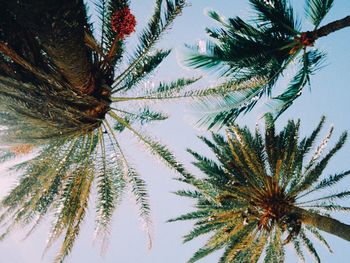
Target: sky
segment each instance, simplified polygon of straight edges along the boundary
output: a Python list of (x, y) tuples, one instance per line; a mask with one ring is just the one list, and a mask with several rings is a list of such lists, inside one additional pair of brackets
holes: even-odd
[[(187, 199), (175, 196), (172, 192), (188, 187), (174, 180), (175, 174), (140, 147), (136, 140), (127, 135), (121, 135), (120, 139), (130, 158), (147, 183), (153, 212), (153, 249), (148, 251), (147, 238), (137, 218), (137, 211), (132, 201), (126, 196), (124, 201), (115, 214), (111, 231), (111, 236), (107, 253), (101, 258), (99, 244), (93, 243), (94, 218), (93, 197), (90, 201), (91, 206), (72, 253), (67, 259), (66, 263), (116, 263), (177, 263), (186, 262), (191, 256), (205, 241), (207, 237), (203, 237), (186, 244), (182, 244), (182, 236), (188, 233), (193, 226), (191, 222), (165, 223), (169, 219), (192, 210), (194, 203)], [(301, 135), (309, 134), (318, 123), (321, 116), (325, 115), (327, 119), (323, 135), (331, 125), (336, 126), (331, 146), (343, 131), (350, 131), (350, 118), (348, 113), (350, 109), (350, 88), (349, 81), (350, 55), (348, 45), (350, 41), (350, 29), (348, 28), (317, 41), (317, 46), (328, 54), (325, 66), (311, 78), (311, 91), (307, 87), (303, 94), (277, 121), (277, 127), (282, 128), (288, 119), (301, 119)], [(172, 28), (163, 38), (158, 46), (173, 49), (172, 53), (154, 75), (154, 81), (169, 81), (177, 78), (204, 75), (205, 72), (185, 68), (181, 62), (184, 44), (194, 44), (206, 38), (205, 27), (217, 25), (205, 14), (208, 9), (216, 10), (225, 17), (248, 17), (251, 12), (246, 0), (188, 0), (191, 4), (175, 22)], [(154, 135), (169, 146), (179, 159), (191, 171), (199, 175), (199, 171), (191, 166), (192, 157), (185, 151), (187, 147), (211, 157), (211, 152), (197, 139), (197, 135), (210, 135), (207, 131), (194, 125), (196, 116), (187, 102), (175, 101), (158, 106), (172, 116), (167, 120), (147, 127), (148, 133)], [(42, 258), (42, 253), (44, 249), (51, 218), (49, 216), (34, 234), (24, 240), (25, 230), (18, 229), (0, 244), (0, 262), (25, 263), (52, 262), (60, 241)], [(350, 255), (349, 244), (341, 239), (325, 234), (335, 252), (331, 255), (324, 247), (317, 246), (323, 262), (347, 262)], [(147, 18), (151, 15), (155, 0), (131, 0), (131, 8), (138, 21), (137, 30), (142, 28)], [(350, 140), (335, 157), (326, 170), (325, 175), (346, 170), (350, 168)], [(330, 22), (350, 14), (350, 0), (336, 0), (333, 8), (323, 23)], [(262, 123), (261, 117), (265, 108), (259, 105), (252, 112), (239, 118), (239, 124), (251, 127)], [(0, 181), (0, 195), (4, 195), (16, 183), (16, 175), (6, 173), (7, 166), (3, 166)], [(198, 262), (205, 263), (217, 262), (221, 252), (217, 252)], [(302, 0), (293, 0), (300, 18), (303, 18)], [(210, 85), (218, 81), (216, 76), (210, 76), (200, 83)], [(334, 216), (345, 223), (350, 224), (350, 217), (341, 213)], [(287, 263), (297, 262), (292, 250), (287, 252)], [(349, 188), (349, 181), (337, 187), (341, 189)], [(134, 42), (132, 37), (127, 47), (132, 47)], [(306, 23), (304, 28), (309, 29), (312, 27)], [(285, 79), (281, 84), (286, 83)]]

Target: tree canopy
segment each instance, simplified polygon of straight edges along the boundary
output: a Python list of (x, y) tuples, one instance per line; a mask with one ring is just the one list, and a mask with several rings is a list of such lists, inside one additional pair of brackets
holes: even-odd
[[(263, 94), (274, 98), (269, 103), (275, 118), (285, 111), (302, 93), (304, 87), (309, 84), (311, 76), (320, 68), (325, 57), (325, 52), (318, 49), (315, 45), (318, 39), (350, 25), (350, 16), (321, 26), (323, 20), (332, 7), (334, 0), (306, 0), (305, 5), (305, 14), (307, 19), (313, 26), (312, 31), (303, 31), (301, 21), (296, 15), (292, 6), (288, 0), (248, 0), (254, 12), (254, 16), (249, 20), (245, 20), (240, 17), (226, 19), (215, 11), (211, 11), (207, 14), (221, 25), (217, 28), (207, 28), (207, 34), (211, 39), (207, 43), (205, 48), (197, 46), (190, 47), (189, 56), (185, 59), (187, 64), (192, 67), (204, 69), (218, 74), (224, 77), (224, 83), (217, 86), (217, 92), (213, 92), (211, 97), (204, 98), (203, 109), (211, 109), (209, 114), (204, 113), (199, 122), (209, 127), (229, 125), (242, 113), (246, 113), (253, 109)], [(288, 70), (293, 63), (297, 64), (298, 70), (280, 95), (273, 95), (273, 89)]]
[(275, 130), (272, 115), (266, 115), (265, 136), (261, 134), (258, 127), (253, 134), (247, 127), (230, 126), (227, 131), (227, 140), (219, 134), (212, 134), (213, 141), (202, 136), (203, 141), (215, 154), (217, 161), (212, 160), (198, 153), (188, 150), (195, 158), (194, 165), (203, 172), (204, 177), (185, 180), (195, 190), (180, 190), (176, 194), (194, 199), (197, 209), (169, 221), (195, 220), (195, 227), (184, 238), (185, 243), (203, 234), (210, 234), (209, 240), (193, 256), (188, 262), (195, 262), (220, 248), (224, 251), (219, 262), (257, 262), (261, 258), (266, 262), (284, 262), (284, 248), (285, 244), (292, 244), (301, 260), (304, 260), (304, 249), (311, 253), (317, 262), (321, 260), (310, 237), (311, 236), (323, 244), (331, 251), (330, 246), (320, 231), (325, 231), (350, 241), (350, 226), (332, 218), (329, 213), (336, 211), (348, 212), (350, 208), (338, 201), (349, 198), (350, 194), (349, 190), (339, 191), (332, 191), (333, 187), (344, 179), (350, 174), (349, 170), (326, 176), (324, 171), (332, 157), (341, 149), (347, 137), (346, 133), (342, 134), (336, 144), (327, 151), (325, 150), (333, 132), (333, 126), (318, 147), (313, 147), (326, 118), (321, 119), (320, 123), (310, 136), (299, 139), (299, 122), (290, 121), (278, 134)]

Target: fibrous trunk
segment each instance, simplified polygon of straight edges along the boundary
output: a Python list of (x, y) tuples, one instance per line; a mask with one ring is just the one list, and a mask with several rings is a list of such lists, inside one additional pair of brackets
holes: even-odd
[[(48, 82), (49, 78), (42, 77), (39, 73), (44, 72), (51, 77), (55, 75), (62, 87), (74, 91), (78, 97), (73, 101), (78, 101), (82, 98), (88, 96), (87, 100), (94, 100), (94, 102), (85, 107), (78, 109), (83, 115), (96, 120), (97, 122), (104, 117), (109, 108), (110, 100), (110, 87), (106, 82), (105, 77), (100, 71), (97, 64), (93, 59), (92, 51), (87, 46), (85, 42), (85, 36), (91, 33), (87, 20), (85, 6), (83, 0), (57, 0), (48, 2), (44, 0), (38, 0), (34, 1), (30, 0), (8, 1), (0, 0), (0, 5), (2, 9), (0, 14), (7, 19), (2, 26), (0, 22), (0, 30), (8, 24), (16, 24), (19, 30), (11, 30), (4, 35), (3, 43), (8, 42), (10, 46), (0, 49), (0, 53), (12, 59), (18, 65), (24, 68), (23, 72), (27, 71), (34, 74), (25, 79), (21, 78), (16, 78), (24, 82), (39, 83), (31, 80), (39, 77), (40, 81)], [(14, 46), (14, 39), (22, 39), (22, 43), (26, 40), (35, 46), (24, 45)], [(6, 68), (7, 64), (3, 61), (0, 65), (0, 69), (4, 72), (12, 71)], [(33, 53), (35, 55), (33, 60), (29, 54)], [(36, 50), (40, 50), (40, 54), (35, 54)], [(49, 82), (49, 85), (54, 86), (53, 82)], [(59, 76), (52, 73), (59, 72)], [(37, 71), (37, 66), (42, 71)], [(29, 48), (29, 51), (22, 47)], [(17, 53), (12, 52), (11, 49)]]
[(316, 38), (318, 38), (326, 36), (329, 34), (342, 29), (350, 26), (350, 16), (348, 16), (346, 17), (332, 22), (326, 25), (321, 27), (315, 31)]
[(88, 25), (86, 19), (86, 12), (83, 0), (58, 0), (49, 2), (42, 0), (22, 0), (20, 1), (10, 1), (6, 4), (8, 11), (15, 15), (17, 22), (24, 28), (31, 32), (33, 36), (37, 37), (44, 49), (59, 69), (68, 82), (73, 87), (79, 92), (85, 94), (91, 94), (94, 90), (94, 81), (92, 75), (92, 68), (91, 55), (84, 42), (84, 38), (85, 30), (88, 30)]
[(318, 228), (318, 229), (339, 237), (346, 240), (350, 241), (350, 226), (330, 217), (325, 216), (315, 213), (309, 211), (295, 206), (291, 206), (290, 213), (297, 215), (297, 217), (301, 220), (303, 224), (305, 224)]

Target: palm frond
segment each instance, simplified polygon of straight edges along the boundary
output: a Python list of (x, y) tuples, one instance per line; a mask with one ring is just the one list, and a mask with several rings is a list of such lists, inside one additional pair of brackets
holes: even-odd
[[(152, 50), (162, 34), (170, 27), (174, 20), (182, 11), (186, 4), (185, 0), (157, 0), (155, 9), (154, 13), (147, 26), (143, 31), (139, 37), (139, 43), (132, 57), (128, 67), (114, 80), (113, 88), (119, 85), (130, 72), (133, 71)], [(162, 13), (162, 8), (165, 10)]]
[(150, 211), (149, 197), (146, 189), (146, 185), (144, 180), (132, 169), (129, 169), (128, 172), (129, 182), (131, 186), (133, 195), (136, 197), (136, 204), (137, 202), (140, 218), (142, 219), (143, 225), (146, 229), (148, 235), (149, 241), (149, 246), (148, 244), (149, 249), (152, 247), (151, 228), (152, 223)]
[(303, 230), (301, 230), (300, 236), (302, 241), (305, 245), (307, 249), (307, 250), (314, 259), (319, 263), (321, 262), (320, 258), (310, 239), (307, 237)]
[(330, 187), (339, 182), (343, 179), (350, 174), (350, 170), (339, 174), (331, 175), (321, 181), (311, 189), (303, 194), (298, 197), (300, 198), (313, 192), (316, 191), (326, 188)]
[(74, 199), (68, 200), (68, 206), (71, 206), (75, 208), (72, 216), (67, 223), (67, 228), (64, 240), (59, 252), (56, 257), (54, 262), (62, 262), (71, 250), (73, 246), (75, 240), (80, 231), (80, 227), (81, 223), (84, 218), (86, 211), (91, 186), (93, 179), (93, 175), (90, 173), (85, 173), (85, 171), (80, 175), (85, 178), (77, 178), (79, 183), (79, 189), (77, 186), (77, 180), (74, 186), (75, 189), (72, 191), (77, 191), (76, 196), (74, 196)]
[(298, 186), (297, 186), (293, 189), (292, 190), (293, 193), (299, 193), (309, 188), (320, 176), (329, 161), (336, 152), (342, 147), (345, 142), (347, 137), (347, 133), (343, 133), (339, 139), (336, 145), (329, 151), (325, 157), (321, 159), (313, 169), (308, 172)]
[(211, 253), (220, 248), (207, 247), (203, 247), (203, 248), (198, 249), (194, 254), (187, 262), (188, 263), (194, 263)]
[(230, 123), (233, 123), (240, 113), (244, 113), (248, 111), (256, 104), (257, 100), (261, 97), (263, 93), (263, 89), (259, 86), (250, 89), (234, 92), (225, 96), (221, 97), (205, 98), (194, 106), (197, 111), (204, 116), (199, 119), (198, 124), (201, 125), (206, 125), (209, 129), (215, 127), (221, 127)]
[(323, 203), (307, 205), (303, 206), (300, 207), (303, 207), (315, 209), (327, 211), (331, 211), (346, 212), (350, 211), (350, 207), (343, 206), (330, 203), (331, 202), (326, 202), (325, 204), (323, 201)]
[(257, 12), (257, 16), (256, 20), (260, 23), (261, 26), (265, 26), (273, 28), (278, 31), (287, 35), (292, 35), (296, 34), (300, 30), (298, 21), (296, 21), (294, 16), (294, 12), (292, 8), (288, 3), (288, 1), (284, 0), (272, 0), (268, 1), (258, 0), (249, 0), (252, 6)]
[[(125, 122), (130, 124), (139, 123), (142, 125), (156, 121), (159, 121), (167, 119), (169, 117), (165, 113), (153, 111), (147, 106), (134, 113), (132, 113), (127, 111), (115, 109), (114, 110), (119, 112), (125, 115), (125, 117), (123, 118)], [(121, 132), (125, 129), (124, 125), (118, 122), (114, 124), (114, 128), (116, 131)]]
[(284, 249), (282, 245), (281, 238), (281, 233), (280, 229), (276, 228), (274, 231), (274, 234), (270, 236), (270, 239), (268, 245), (266, 249), (266, 255), (264, 259), (264, 262), (271, 262), (276, 263), (285, 261), (284, 260)]
[(151, 90), (146, 92), (146, 94), (142, 96), (128, 97), (112, 97), (112, 101), (117, 102), (140, 101), (148, 101), (146, 100), (152, 101), (152, 100), (156, 101), (176, 99), (193, 98), (204, 95), (200, 94), (196, 94), (189, 91), (182, 94), (180, 93), (182, 89), (195, 82), (200, 78), (192, 78), (190, 79), (178, 79), (175, 81), (168, 83), (161, 83), (156, 87)]
[(325, 117), (323, 116), (320, 121), (320, 122), (316, 128), (311, 134), (310, 136), (305, 138), (300, 142), (300, 146), (298, 148), (300, 152), (296, 158), (295, 166), (296, 172), (292, 179), (290, 183), (289, 188), (292, 189), (299, 183), (302, 178), (303, 174), (301, 171), (303, 167), (303, 158), (304, 160), (306, 154), (310, 151), (311, 147), (316, 139), (323, 126), (325, 121)]
[(197, 191), (192, 191), (182, 190), (178, 190), (180, 191), (176, 191), (175, 194), (180, 196), (192, 198), (199, 198), (201, 195), (201, 193)]
[[(236, 234), (231, 237), (230, 243), (227, 247), (226, 245), (225, 251), (223, 255), (220, 259), (220, 261), (227, 262), (231, 262), (235, 260), (237, 255), (238, 254), (243, 250), (247, 247), (246, 246), (247, 242), (251, 242), (254, 240), (251, 235), (251, 231), (254, 229), (255, 225), (254, 223), (250, 223), (245, 226), (239, 230)], [(218, 247), (218, 249), (220, 248), (222, 247)]]
[[(96, 11), (98, 14), (99, 21), (100, 25), (101, 39), (100, 44), (103, 50), (106, 52), (110, 49), (113, 44), (115, 40), (116, 36), (115, 32), (113, 30), (110, 22), (112, 14), (117, 10), (127, 6), (129, 4), (129, 0), (96, 0), (95, 3)], [(122, 45), (122, 41), (119, 41), (118, 45)]]
[(203, 172), (207, 173), (208, 174), (209, 178), (216, 180), (223, 180), (227, 179), (225, 172), (217, 163), (211, 160), (210, 159), (200, 155), (197, 153), (192, 151), (191, 149), (186, 150), (196, 158), (196, 162), (192, 163)]
[(213, 10), (209, 10), (207, 13), (208, 16), (213, 19), (220, 23), (220, 24), (225, 25), (226, 25), (227, 20), (226, 22), (225, 19), (220, 14)]
[(275, 119), (279, 117), (293, 102), (296, 99), (302, 94), (302, 90), (306, 84), (310, 83), (310, 76), (319, 68), (321, 63), (324, 58), (324, 54), (323, 54), (318, 51), (309, 51), (304, 53), (303, 57), (300, 59), (300, 63), (302, 63), (302, 67), (293, 78), (284, 92), (273, 99), (279, 101), (280, 103), (276, 102), (279, 104), (274, 111), (276, 111), (275, 115)]
[(333, 253), (332, 249), (331, 248), (331, 247), (326, 240), (317, 229), (309, 226), (306, 226), (305, 228), (312, 233), (317, 240), (323, 245), (327, 248), (330, 253)]
[[(253, 134), (248, 128), (233, 125), (228, 128), (226, 134), (227, 140), (221, 134), (213, 134), (213, 139), (200, 138), (212, 150), (216, 157), (215, 161), (191, 150), (187, 150), (195, 157), (194, 165), (198, 167), (205, 175), (199, 179), (193, 178), (185, 182), (196, 188), (194, 192), (185, 190), (178, 192), (180, 196), (188, 197), (196, 201), (195, 210), (168, 221), (195, 220), (195, 228), (184, 237), (186, 242), (204, 234), (212, 234), (206, 244), (193, 255), (189, 262), (194, 262), (219, 249), (225, 249), (219, 262), (257, 262), (262, 254), (265, 262), (283, 262), (285, 257), (285, 245), (292, 242), (299, 257), (305, 261), (303, 253), (304, 247), (319, 262), (319, 257), (313, 244), (308, 235), (312, 235), (329, 249), (327, 241), (319, 234), (318, 229), (337, 235), (335, 232), (326, 230), (321, 224), (314, 223), (319, 219), (332, 220), (329, 211), (350, 212), (349, 207), (338, 204), (338, 201), (349, 197), (349, 190), (320, 195), (311, 195), (309, 200), (300, 198), (321, 190), (327, 189), (348, 175), (348, 171), (318, 181), (331, 157), (344, 145), (346, 134), (341, 135), (337, 143), (321, 158), (321, 153), (332, 134), (333, 127), (311, 157), (311, 162), (304, 164), (304, 160), (315, 141), (325, 121), (324, 116), (311, 135), (300, 140), (299, 135), (300, 122), (292, 120), (277, 134), (272, 114), (266, 114), (265, 119), (265, 139), (257, 128)], [(340, 226), (349, 227), (339, 222)], [(339, 221), (333, 220), (335, 226)], [(305, 233), (306, 228), (310, 233)]]
[[(38, 149), (38, 155), (11, 168), (21, 172), (19, 183), (2, 201), (0, 219), (3, 227), (0, 239), (4, 237), (18, 225), (29, 225), (27, 236), (33, 232), (48, 212), (54, 211), (52, 227), (45, 252), (59, 238), (64, 237), (55, 262), (63, 262), (72, 249), (84, 219), (92, 187), (96, 187), (96, 237), (102, 239), (102, 253), (106, 246), (113, 213), (121, 201), (126, 188), (130, 189), (134, 197), (151, 244), (151, 225), (150, 206), (145, 182), (129, 163), (118, 141), (116, 130), (128, 129), (155, 154), (180, 173), (190, 175), (166, 147), (141, 135), (131, 124), (143, 124), (166, 119), (166, 114), (151, 110), (147, 105), (123, 108), (125, 105), (112, 105), (112, 92), (119, 92), (122, 101), (131, 101), (122, 92), (138, 86), (148, 78), (169, 54), (170, 50), (155, 49), (155, 45), (186, 5), (185, 0), (156, 0), (154, 15), (139, 37), (139, 43), (132, 54), (125, 54), (124, 37), (133, 32), (136, 20), (129, 9), (130, 0), (96, 0), (96, 8), (101, 30), (95, 34), (86, 12), (88, 4), (80, 1), (60, 6), (64, 1), (56, 1), (54, 5), (45, 5), (37, 2), (28, 4), (7, 2), (1, 11), (0, 32), (0, 116), (3, 124), (0, 132), (1, 142), (6, 143), (6, 147), (0, 149), (0, 162), (34, 148)], [(168, 84), (162, 83), (154, 91), (143, 90), (139, 93), (157, 100), (162, 96), (179, 93), (185, 86), (193, 83), (195, 79), (181, 79)], [(118, 18), (125, 21), (125, 28), (119, 29)], [(26, 12), (32, 7), (35, 12)], [(140, 99), (133, 94), (134, 101)]]
[(147, 79), (152, 73), (170, 53), (170, 50), (157, 50), (152, 54), (148, 55), (143, 58), (128, 75), (124, 78), (123, 82), (116, 86), (115, 92), (120, 91), (126, 91), (130, 89), (143, 81), (147, 80)]
[(167, 94), (176, 93), (180, 91), (184, 88), (198, 81), (201, 78), (190, 78), (186, 79), (184, 78), (180, 78), (182, 79), (177, 79), (177, 80), (170, 83), (161, 83), (150, 92), (149, 93), (148, 95), (158, 96), (160, 95)]
[(209, 216), (210, 214), (210, 210), (205, 210), (203, 211), (199, 211), (191, 212), (186, 214), (173, 219), (168, 220), (167, 222), (171, 222), (187, 220), (192, 220)]
[(110, 116), (120, 123), (122, 124), (147, 146), (155, 156), (160, 157), (163, 162), (171, 168), (173, 169), (186, 178), (192, 178), (193, 176), (188, 172), (186, 170), (181, 163), (178, 162), (175, 158), (175, 157), (166, 146), (163, 145), (156, 141), (154, 141), (141, 135), (140, 133), (133, 128), (119, 116), (113, 112), (109, 112)]
[(223, 224), (221, 223), (215, 223), (211, 224), (201, 225), (196, 227), (188, 234), (184, 236), (184, 241), (182, 242), (187, 242), (201, 235), (203, 235), (211, 231), (216, 230), (222, 227)]
[(316, 28), (318, 27), (324, 18), (333, 6), (334, 0), (306, 0), (305, 12), (307, 17), (311, 22), (314, 26)]
[(100, 128), (99, 133), (100, 140), (101, 162), (101, 166), (97, 172), (96, 170), (97, 186), (97, 203), (96, 208), (97, 212), (96, 221), (96, 228), (95, 232), (96, 238), (101, 238), (102, 240), (101, 253), (104, 253), (107, 246), (108, 237), (109, 233), (109, 229), (114, 211), (121, 201), (125, 188), (126, 184), (125, 179), (123, 176), (123, 164), (118, 154), (114, 152), (113, 157), (116, 165), (112, 165), (111, 162), (108, 162), (106, 156), (107, 152), (106, 146), (104, 141), (102, 137), (102, 131)]
[(58, 239), (61, 234), (65, 231), (65, 236), (64, 241), (56, 258), (57, 263), (64, 259), (72, 248), (80, 229), (80, 224), (84, 217), (86, 208), (88, 204), (88, 200), (91, 186), (94, 178), (94, 169), (89, 164), (94, 158), (94, 154), (92, 154), (95, 149), (96, 143), (93, 136), (86, 137), (86, 140), (79, 156), (83, 160), (78, 168), (65, 175), (67, 176), (63, 180), (63, 186), (60, 192), (59, 198), (57, 203), (55, 220), (54, 220), (45, 251), (52, 245), (54, 241)]
[[(310, 77), (319, 67), (325, 55), (316, 49), (311, 48), (319, 37), (317, 28), (333, 4), (334, 0), (306, 0), (306, 13), (316, 27), (311, 31), (301, 31), (301, 24), (295, 14), (290, 1), (286, 0), (248, 0), (255, 13), (251, 20), (247, 21), (239, 17), (225, 19), (218, 13), (212, 10), (207, 14), (219, 23), (219, 28), (207, 28), (206, 32), (212, 39), (207, 41), (206, 46), (201, 42), (193, 46), (188, 45), (188, 53), (185, 62), (188, 66), (203, 69), (223, 77), (229, 81), (235, 81), (240, 82), (255, 79), (264, 80), (252, 100), (251, 93), (247, 93), (244, 105), (237, 105), (234, 100), (230, 109), (218, 113), (218, 123), (223, 122), (223, 125), (230, 125), (238, 115), (243, 114), (251, 110), (264, 95), (271, 96), (272, 90), (283, 76), (284, 72), (291, 63), (296, 61), (301, 65), (298, 71), (282, 93), (274, 97), (270, 104), (277, 119), (302, 93), (304, 87), (310, 83)], [(208, 117), (199, 120), (211, 128), (214, 118), (212, 113), (208, 112)], [(227, 93), (223, 93), (222, 97), (228, 97)], [(230, 106), (228, 101), (223, 107)]]
[(294, 238), (292, 241), (294, 249), (296, 253), (296, 254), (302, 262), (305, 262), (305, 257), (301, 248), (300, 242), (299, 238)]
[(1, 150), (0, 157), (0, 163), (3, 163), (11, 159), (16, 157), (16, 154), (14, 152), (7, 150), (3, 150), (2, 152)]
[(267, 243), (268, 233), (263, 232), (257, 237), (256, 238), (255, 242), (252, 247), (249, 248), (252, 262), (257, 263), (260, 258), (262, 254), (266, 244)]
[(350, 195), (350, 191), (340, 191), (342, 192), (332, 194), (317, 198), (310, 200), (299, 202), (297, 203), (300, 205), (306, 204), (323, 200), (332, 201), (334, 201), (334, 199), (340, 199), (348, 197)]
[(142, 109), (141, 110), (138, 114), (138, 118), (140, 122), (141, 125), (151, 122), (155, 121), (159, 121), (167, 119), (168, 117), (167, 115), (163, 113), (150, 110), (148, 107), (146, 107)]
[(123, 181), (126, 181), (131, 188), (132, 193), (136, 200), (135, 200), (139, 211), (139, 215), (142, 222), (145, 230), (147, 234), (149, 242), (149, 248), (153, 247), (152, 246), (152, 238), (151, 231), (152, 223), (150, 211), (150, 207), (148, 194), (146, 189), (146, 185), (144, 181), (138, 174), (129, 164), (126, 157), (123, 152), (119, 144), (114, 135), (113, 130), (109, 123), (105, 121), (106, 128), (110, 131), (112, 135), (113, 145), (115, 149), (119, 154), (119, 162), (123, 170)]

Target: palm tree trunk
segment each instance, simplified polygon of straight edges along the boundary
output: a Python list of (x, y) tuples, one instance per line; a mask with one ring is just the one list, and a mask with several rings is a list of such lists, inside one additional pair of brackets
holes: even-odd
[(25, 28), (37, 36), (44, 49), (48, 54), (64, 76), (74, 89), (84, 94), (90, 94), (94, 92), (94, 81), (92, 77), (92, 64), (91, 53), (85, 44), (84, 40), (85, 28), (88, 28), (85, 6), (83, 0), (57, 0), (48, 2), (44, 0), (24, 0), (20, 1), (8, 1), (7, 5), (9, 12), (13, 13), (22, 27)]
[(318, 228), (318, 229), (339, 237), (348, 241), (350, 241), (350, 226), (330, 217), (320, 215), (298, 207), (294, 206), (293, 205), (290, 209), (290, 213), (297, 215), (297, 217), (301, 220), (303, 224), (305, 224)]
[(344, 28), (350, 26), (350, 16), (346, 16), (345, 18), (334, 21), (326, 25), (321, 27), (313, 32), (314, 38), (315, 39), (326, 36), (329, 34)]

